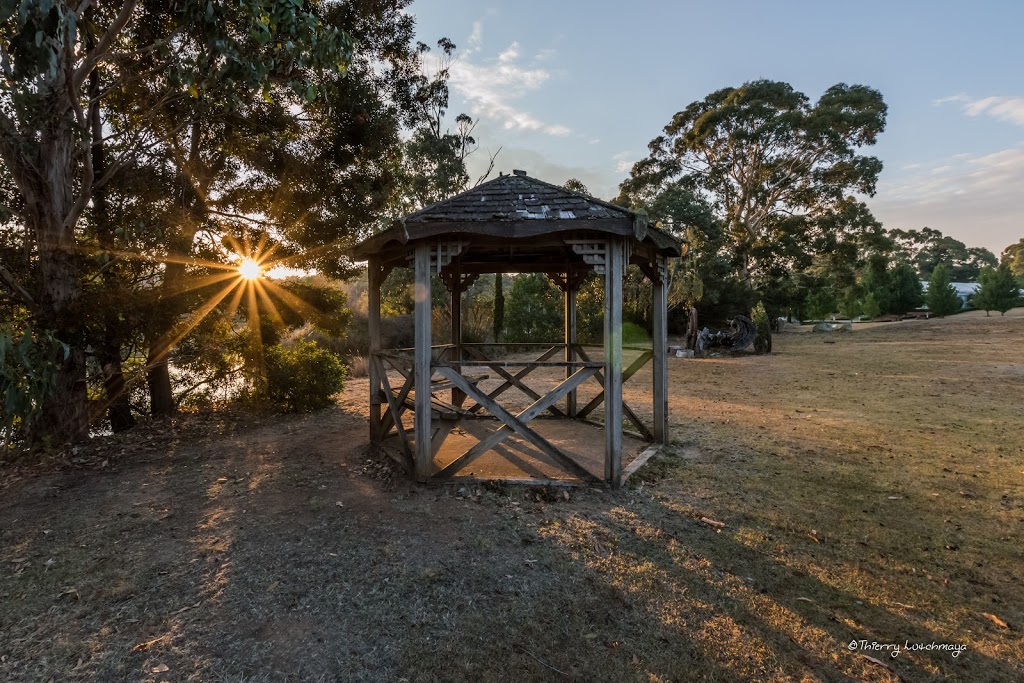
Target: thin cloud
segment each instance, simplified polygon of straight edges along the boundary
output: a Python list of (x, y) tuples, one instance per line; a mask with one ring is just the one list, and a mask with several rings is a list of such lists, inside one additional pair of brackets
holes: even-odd
[(1024, 146), (1017, 146), (986, 155), (970, 155), (958, 154), (915, 169), (897, 179), (880, 183), (876, 197), (868, 201), (876, 215), (889, 227), (933, 227), (953, 236), (971, 246), (984, 246), (997, 253), (1007, 245), (1019, 239), (1019, 188), (1024, 186)]
[[(483, 47), (483, 24), (479, 22), (474, 22), (467, 49), (450, 67), (450, 84), (454, 91), (469, 103), (471, 112), (476, 116), (494, 120), (507, 130), (538, 132), (555, 136), (565, 136), (573, 132), (568, 126), (547, 122), (515, 105), (516, 101), (531, 92), (539, 90), (552, 76), (546, 68), (524, 66), (519, 44), (514, 42), (501, 52), (495, 60), (475, 62)], [(550, 57), (551, 50), (546, 50), (541, 53), (545, 59)]]
[(615, 169), (617, 173), (625, 173), (632, 170), (634, 163), (634, 153), (628, 150), (615, 154), (612, 158), (616, 163)]
[(1018, 125), (1024, 125), (1024, 97), (1004, 96), (994, 96), (983, 98), (973, 98), (963, 93), (934, 100), (934, 104), (939, 105), (954, 103), (961, 105), (963, 112), (972, 117), (985, 116)]

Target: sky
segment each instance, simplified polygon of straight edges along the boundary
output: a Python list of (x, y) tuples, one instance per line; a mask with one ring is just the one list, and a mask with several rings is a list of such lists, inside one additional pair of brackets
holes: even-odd
[(760, 79), (786, 81), (814, 101), (835, 83), (861, 84), (880, 90), (889, 108), (886, 129), (876, 145), (863, 151), (884, 161), (876, 195), (865, 201), (887, 228), (935, 228), (962, 241), (998, 253), (1024, 236), (1024, 8), (1024, 2), (984, 0), (961, 2), (890, 0), (886, 2), (719, 1), (714, 2), (539, 0), (415, 0), (408, 10), (417, 17), (417, 38), (431, 45), (444, 36), (456, 42), (458, 56), (451, 69), (450, 119), (462, 111), (479, 120), (475, 135), (481, 146), (468, 161), (475, 178), (499, 149), (494, 172), (521, 169), (542, 180), (558, 183), (575, 176), (597, 197), (608, 199), (675, 113), (718, 89)]

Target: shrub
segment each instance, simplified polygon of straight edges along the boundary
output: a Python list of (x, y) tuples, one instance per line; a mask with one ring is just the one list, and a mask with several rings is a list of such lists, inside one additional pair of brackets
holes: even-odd
[(1017, 283), (1008, 265), (1004, 263), (997, 269), (986, 267), (982, 269), (979, 278), (980, 287), (975, 294), (973, 301), (975, 307), (986, 311), (987, 316), (991, 310), (997, 310), (1002, 315), (1017, 304), (1018, 296), (1018, 288)]
[(807, 311), (811, 319), (816, 320), (823, 320), (830, 316), (836, 309), (836, 303), (835, 298), (828, 289), (823, 288), (815, 291), (808, 297), (807, 304)]
[[(381, 349), (407, 348), (414, 345), (414, 315), (398, 315), (381, 318)], [(347, 335), (341, 350), (352, 355), (367, 355), (369, 348), (368, 321), (367, 316), (362, 313), (355, 313), (348, 328)]]
[(876, 298), (874, 293), (869, 292), (863, 301), (862, 310), (863, 315), (871, 319), (878, 317), (881, 313), (881, 307)]
[(771, 328), (771, 321), (764, 307), (763, 302), (759, 302), (756, 307), (751, 310), (751, 319), (756, 328), (756, 336), (754, 340), (754, 348), (757, 353), (770, 353), (772, 349)]
[(34, 333), (28, 326), (22, 329), (12, 324), (2, 324), (0, 328), (0, 460), (5, 456), (9, 447), (29, 437), (34, 422), (41, 414), (44, 404), (56, 387), (61, 363), (68, 358), (69, 348), (50, 333)]
[(950, 283), (950, 270), (945, 264), (939, 264), (933, 271), (929, 284), (927, 299), (928, 308), (932, 314), (941, 317), (958, 312), (962, 307), (962, 302), (955, 289)]
[(285, 412), (308, 412), (325, 408), (332, 403), (331, 397), (342, 389), (346, 374), (343, 363), (337, 355), (313, 342), (299, 339), (289, 346), (274, 345), (265, 348), (264, 356), (266, 366), (267, 396), (273, 408)]
[(562, 338), (563, 329), (561, 304), (562, 300), (561, 292), (542, 274), (521, 274), (515, 277), (505, 302), (505, 326), (504, 341), (511, 344), (522, 343), (553, 342)]

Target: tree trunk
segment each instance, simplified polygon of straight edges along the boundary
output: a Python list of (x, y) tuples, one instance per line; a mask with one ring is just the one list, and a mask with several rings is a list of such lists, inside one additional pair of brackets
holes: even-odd
[[(115, 269), (109, 268), (103, 272), (103, 285), (109, 295), (104, 298), (104, 319), (102, 336), (96, 356), (102, 370), (108, 417), (112, 429), (115, 433), (125, 431), (135, 425), (122, 368), (121, 353), (125, 322), (120, 317), (118, 308), (125, 303), (118, 294), (125, 288), (121, 277)], [(100, 72), (98, 67), (89, 76), (89, 92), (92, 99), (93, 115), (92, 119), (94, 144), (92, 149), (93, 168), (95, 177), (103, 177), (106, 170), (101, 118), (99, 114)], [(96, 187), (93, 193), (93, 214), (99, 243), (108, 253), (116, 247), (110, 220), (106, 186)]]
[[(168, 358), (173, 346), (169, 343), (178, 315), (178, 297), (182, 292), (187, 272), (184, 263), (168, 261), (165, 265), (164, 274), (156, 304), (158, 308), (150, 340), (147, 361), (147, 377), (151, 402), (151, 413), (156, 416), (167, 416), (176, 412), (169, 372)], [(185, 258), (191, 251), (197, 230), (194, 226), (200, 225), (207, 214), (205, 198), (209, 190), (210, 180), (223, 165), (225, 157), (221, 156), (212, 169), (202, 168), (199, 152), (202, 128), (198, 121), (193, 121), (191, 128), (191, 150), (187, 164), (189, 171), (178, 167), (176, 189), (181, 202), (181, 235), (169, 245), (169, 250)]]
[(166, 353), (161, 361), (151, 357), (147, 363), (147, 380), (150, 394), (151, 414), (155, 416), (168, 416), (174, 414), (176, 407), (173, 397)]
[[(156, 306), (158, 310), (154, 316), (153, 334), (149, 342), (149, 349), (147, 359), (147, 378), (150, 394), (151, 414), (155, 416), (168, 416), (176, 413), (176, 405), (174, 401), (168, 364), (168, 360), (173, 347), (169, 342), (176, 324), (179, 304), (177, 300), (181, 293), (187, 273), (184, 264), (169, 262), (165, 265), (165, 269)], [(193, 231), (181, 241), (190, 245), (195, 236)], [(190, 249), (182, 249), (180, 253), (187, 254)]]
[(42, 412), (29, 438), (34, 442), (58, 446), (87, 436), (89, 420), (87, 403), (85, 337), (80, 322), (82, 318), (77, 308), (81, 292), (81, 278), (75, 253), (74, 229), (64, 225), (74, 206), (75, 154), (78, 134), (67, 121), (70, 117), (70, 105), (62, 94), (54, 94), (53, 127), (43, 131), (38, 146), (38, 152), (26, 160), (25, 166), (11, 170), (26, 201), (25, 219), (36, 238), (42, 295), (37, 300), (37, 320), (41, 329), (52, 331), (59, 340), (71, 348), (66, 358), (55, 359), (60, 367), (54, 391), (43, 403)]

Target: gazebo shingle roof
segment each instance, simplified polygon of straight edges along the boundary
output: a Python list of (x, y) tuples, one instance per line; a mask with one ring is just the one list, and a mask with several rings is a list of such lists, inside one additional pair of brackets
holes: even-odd
[(646, 217), (631, 210), (535, 179), (518, 170), (514, 174), (501, 176), (409, 215), (401, 222), (355, 246), (350, 253), (354, 259), (362, 260), (393, 244), (403, 244), (415, 240), (447, 234), (474, 234), (503, 238), (524, 238), (546, 233), (587, 230), (623, 235), (633, 234), (639, 241), (648, 241), (658, 250), (672, 256), (682, 255), (682, 243), (673, 236), (647, 224)]
[(635, 212), (523, 175), (513, 174), (496, 178), (455, 196), (432, 205), (408, 216), (405, 223), (437, 221), (479, 221), (539, 219), (569, 220), (574, 219), (632, 218), (636, 216)]

